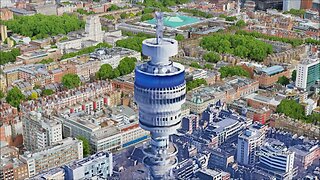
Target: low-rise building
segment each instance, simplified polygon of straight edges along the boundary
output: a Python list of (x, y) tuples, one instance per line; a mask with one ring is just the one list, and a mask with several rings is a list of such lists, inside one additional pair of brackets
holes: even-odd
[(63, 134), (66, 138), (70, 136), (73, 137), (82, 136), (89, 140), (90, 143), (94, 152), (105, 151), (116, 151), (131, 146), (148, 139), (148, 132), (140, 128), (137, 118), (137, 115), (135, 111), (128, 107), (122, 106), (117, 107), (112, 109), (107, 115), (102, 112), (98, 113), (94, 115), (86, 115), (83, 113), (77, 113), (69, 115), (64, 115), (61, 117), (56, 117), (61, 121), (63, 125)]
[(137, 60), (141, 60), (141, 55), (139, 52), (124, 48), (119, 47), (115, 47), (113, 48), (100, 48), (95, 50), (95, 52), (91, 53), (90, 54), (90, 59), (96, 61), (100, 62), (101, 65), (106, 64), (108, 64), (112, 66), (112, 68), (116, 68), (121, 60), (126, 57), (133, 57), (137, 59)]
[(274, 112), (276, 112), (276, 109), (277, 107), (280, 103), (283, 98), (284, 100), (284, 97), (279, 96), (275, 96), (275, 97), (263, 94), (255, 93), (253, 93), (249, 95), (244, 97), (246, 100), (249, 106), (258, 109), (267, 108), (273, 111)]
[(65, 171), (65, 179), (96, 179), (94, 178), (101, 179), (106, 179), (111, 176), (112, 176), (113, 172), (113, 158), (112, 153), (103, 152), (99, 152), (95, 154), (80, 160), (79, 161), (75, 161), (71, 163), (66, 165), (63, 167)]
[(259, 152), (260, 157), (260, 161), (257, 167), (259, 169), (277, 178), (278, 179), (282, 179), (287, 180), (291, 179), (295, 176), (296, 172), (296, 168), (294, 168), (294, 163), (295, 153), (289, 150), (283, 143), (278, 140), (272, 139), (268, 139), (268, 141), (262, 146), (260, 151)]
[(27, 164), (23, 163), (20, 159), (19, 161), (19, 149), (15, 147), (10, 146), (0, 147), (1, 156), (0, 159), (0, 179), (6, 180), (15, 179), (25, 179), (29, 177), (28, 173), (28, 169)]
[(309, 143), (311, 144), (305, 143), (307, 144), (299, 144), (289, 147), (289, 150), (293, 152), (295, 152), (295, 156), (294, 165), (299, 167), (299, 172), (303, 172), (304, 171), (314, 163), (316, 163), (316, 161), (320, 159), (320, 148), (318, 144), (317, 143), (313, 144)]
[(280, 77), (284, 76), (288, 78), (290, 78), (291, 74), (289, 70), (284, 69), (282, 66), (276, 65), (277, 66), (272, 66), (270, 67), (261, 69), (257, 71), (254, 77), (254, 79), (258, 80), (259, 82), (259, 86), (263, 88), (269, 87), (273, 85), (277, 82)]
[(50, 170), (39, 174), (35, 176), (31, 177), (31, 179), (39, 179), (54, 180), (54, 179), (59, 180), (65, 179), (65, 172), (63, 168), (59, 167), (58, 168), (50, 169)]
[(54, 168), (59, 167), (67, 163), (83, 158), (83, 145), (81, 140), (78, 140), (74, 138), (69, 137), (52, 146), (50, 146), (42, 150), (34, 152), (26, 152), (24, 155), (20, 156), (21, 161), (27, 164), (29, 177), (32, 177), (42, 172), (47, 171)]

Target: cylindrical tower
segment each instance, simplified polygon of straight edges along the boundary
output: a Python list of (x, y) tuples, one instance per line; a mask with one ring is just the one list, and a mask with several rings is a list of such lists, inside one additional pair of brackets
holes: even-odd
[(138, 65), (135, 70), (135, 85), (134, 94), (135, 100), (139, 108), (139, 118), (140, 126), (151, 133), (151, 139), (150, 144), (145, 147), (144, 150), (145, 157), (143, 161), (150, 171), (151, 178), (156, 179), (167, 179), (171, 175), (173, 167), (177, 165), (178, 162), (176, 157), (177, 149), (173, 144), (169, 142), (169, 136), (175, 133), (181, 122), (181, 106), (185, 101), (186, 88), (184, 66), (178, 63), (175, 63), (169, 60), (169, 57), (176, 55), (178, 52), (178, 43), (175, 39), (162, 38), (162, 13), (156, 13), (157, 21), (157, 38), (149, 39), (143, 41), (142, 51), (144, 55), (151, 57), (151, 60), (143, 64)]

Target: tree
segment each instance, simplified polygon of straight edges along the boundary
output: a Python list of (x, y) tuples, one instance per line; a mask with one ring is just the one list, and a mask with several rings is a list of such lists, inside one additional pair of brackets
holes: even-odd
[(200, 46), (209, 51), (232, 54), (243, 58), (249, 58), (256, 61), (261, 62), (270, 54), (274, 51), (271, 45), (264, 42), (253, 37), (240, 35), (228, 34), (216, 33), (214, 34), (209, 36), (203, 37), (200, 43)]
[(0, 52), (0, 65), (3, 65), (10, 62), (14, 62), (16, 61), (16, 57), (20, 55), (20, 50), (16, 48), (11, 49), (13, 50), (7, 52), (1, 51)]
[(237, 21), (236, 25), (237, 27), (242, 28), (246, 26), (246, 24), (244, 20), (241, 20)]
[(236, 21), (237, 19), (237, 17), (235, 16), (229, 16), (224, 19), (227, 21)]
[(244, 38), (248, 38), (248, 36), (250, 36), (252, 37), (266, 39), (274, 41), (278, 41), (291, 44), (294, 47), (298, 46), (304, 43), (303, 39), (291, 38), (286, 38), (280, 37), (269, 35), (263, 34), (259, 32), (256, 31), (250, 32), (243, 30), (239, 30), (236, 32), (236, 36), (237, 35), (247, 36)]
[(53, 94), (54, 92), (54, 90), (50, 89), (44, 89), (42, 92), (42, 96), (48, 96)]
[(135, 68), (135, 64), (137, 61), (137, 59), (133, 57), (126, 57), (122, 59), (119, 64), (117, 68), (116, 68), (120, 73), (121, 76), (124, 75), (131, 73), (134, 69)]
[(82, 141), (83, 149), (83, 156), (86, 157), (90, 155), (91, 153), (91, 147), (89, 142), (88, 139), (82, 136), (79, 136), (76, 138)]
[(120, 7), (114, 4), (112, 4), (108, 9), (108, 11), (115, 11), (121, 9)]
[(15, 16), (15, 18), (7, 21), (2, 21), (4, 25), (7, 25), (9, 29), (16, 33), (24, 36), (28, 36), (36, 39), (40, 39), (61, 34), (66, 34), (72, 31), (75, 31), (84, 28), (85, 23), (81, 20), (75, 15), (62, 14), (62, 16), (52, 15), (36, 14), (32, 16)]
[(96, 74), (97, 78), (101, 80), (110, 79), (111, 79), (115, 76), (112, 75), (114, 75), (113, 70), (111, 65), (107, 64), (103, 64), (100, 68), (98, 72)]
[(277, 83), (278, 83), (285, 86), (290, 83), (289, 79), (285, 76), (281, 76), (280, 78), (279, 76)]
[(47, 58), (49, 59), (43, 59), (39, 62), (37, 63), (40, 64), (48, 64), (53, 62), (55, 61), (51, 58)]
[(284, 14), (292, 14), (292, 15), (301, 17), (305, 14), (305, 10), (301, 9), (302, 10), (298, 9), (300, 10), (295, 9), (291, 9), (288, 11), (284, 12)]
[(124, 12), (120, 14), (120, 18), (123, 19), (125, 19), (129, 17), (129, 15), (125, 12)]
[(285, 114), (285, 115), (295, 119), (305, 119), (305, 114), (304, 107), (298, 103), (294, 100), (283, 99), (279, 105), (278, 106), (276, 111), (279, 113), (281, 113)]
[(193, 89), (202, 85), (207, 85), (207, 81), (206, 83), (205, 79), (200, 78), (202, 79), (191, 80), (193, 81), (188, 81), (186, 85), (187, 89), (187, 91), (189, 91)]
[(117, 47), (121, 47), (130, 49), (140, 52), (142, 52), (142, 41), (148, 38), (147, 36), (141, 36), (143, 37), (136, 35), (138, 36), (134, 36), (124, 39), (123, 39), (116, 41), (116, 45)]
[(202, 68), (200, 64), (199, 66), (199, 63), (195, 62), (193, 62), (189, 65), (192, 67), (200, 69)]
[(36, 89), (40, 89), (41, 87), (41, 86), (37, 84), (35, 85), (34, 85), (33, 89), (36, 90)]
[(207, 62), (216, 63), (221, 60), (220, 55), (214, 52), (209, 52), (203, 55), (203, 59), (207, 61)]
[(175, 40), (180, 41), (182, 41), (186, 38), (181, 34), (177, 34), (175, 38)]
[(37, 92), (32, 92), (28, 99), (33, 100), (37, 99), (38, 97), (38, 96)]
[(205, 63), (204, 68), (211, 70), (213, 69), (213, 65), (211, 64), (206, 64)]
[(291, 75), (291, 79), (292, 81), (296, 81), (296, 77), (297, 71), (295, 70), (293, 70)]
[(239, 76), (250, 77), (250, 74), (240, 66), (224, 66), (219, 69), (219, 71), (221, 74), (221, 78), (236, 76)]
[(25, 100), (25, 96), (22, 94), (21, 90), (17, 87), (13, 87), (12, 89), (8, 91), (7, 95), (6, 100), (11, 106), (18, 108), (20, 104), (21, 101)]
[(5, 96), (5, 95), (1, 89), (0, 91), (0, 99), (4, 98)]
[(72, 89), (76, 87), (80, 86), (81, 83), (80, 80), (79, 76), (75, 74), (67, 74), (62, 77), (62, 82), (63, 86), (67, 88), (68, 89)]
[(320, 114), (318, 113), (314, 113), (316, 112), (312, 113), (312, 114), (307, 116), (306, 118), (306, 122), (309, 123), (311, 123), (315, 125), (320, 125)]
[(141, 21), (145, 21), (150, 20), (154, 18), (152, 14), (150, 13), (146, 14), (143, 14), (141, 17)]

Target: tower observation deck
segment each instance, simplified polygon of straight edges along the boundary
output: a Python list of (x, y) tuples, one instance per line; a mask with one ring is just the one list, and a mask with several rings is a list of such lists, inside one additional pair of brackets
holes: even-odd
[(178, 42), (173, 39), (163, 38), (163, 14), (160, 12), (156, 12), (157, 25), (156, 34), (156, 38), (147, 39), (142, 42), (142, 53), (147, 56), (151, 57), (151, 61), (136, 66), (135, 73), (134, 98), (139, 108), (139, 122), (141, 127), (145, 130), (150, 131), (151, 135), (151, 140), (149, 144), (145, 146), (143, 151), (145, 155), (143, 162), (150, 172), (151, 179), (169, 179), (172, 175), (172, 168), (176, 166), (178, 162), (176, 155), (178, 151), (174, 144), (169, 142), (169, 136), (175, 133), (181, 122), (181, 106), (185, 101), (186, 87), (184, 66), (178, 63), (171, 62), (169, 58), (177, 54), (178, 52)]

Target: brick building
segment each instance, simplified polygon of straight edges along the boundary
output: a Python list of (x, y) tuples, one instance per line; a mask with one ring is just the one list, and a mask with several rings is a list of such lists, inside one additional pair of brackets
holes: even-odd
[(277, 82), (280, 77), (284, 76), (288, 78), (292, 77), (291, 76), (291, 74), (289, 70), (285, 69), (281, 66), (276, 65), (278, 66), (273, 66), (259, 70), (253, 78), (259, 81), (259, 86), (263, 88), (269, 87), (273, 85)]

